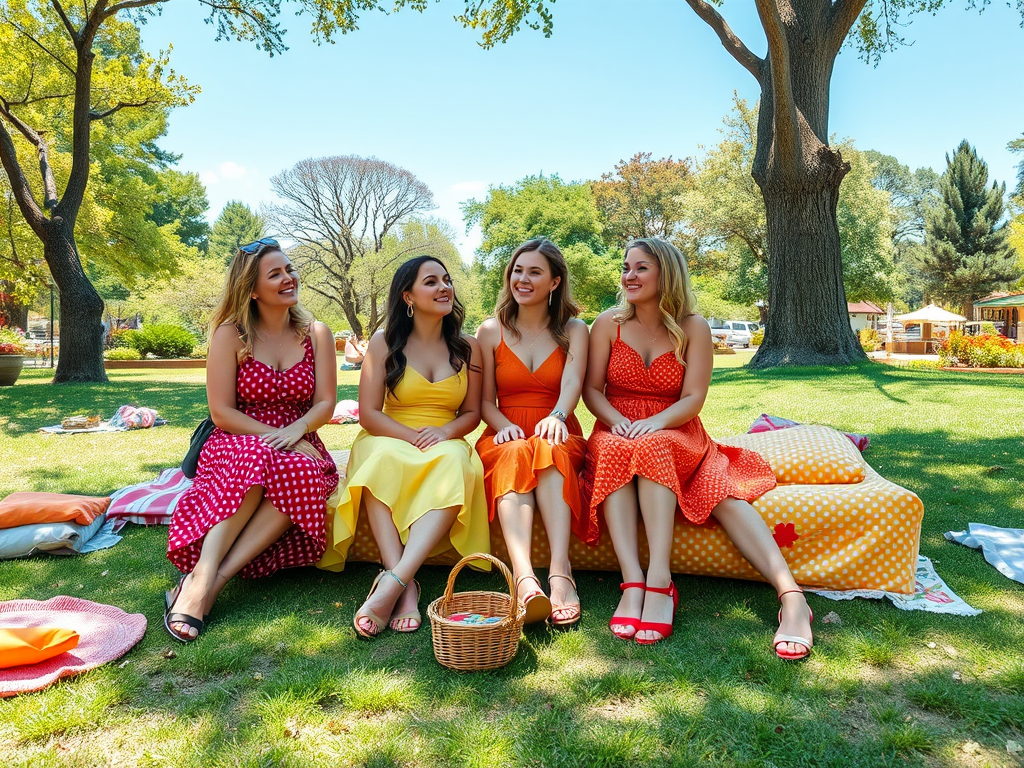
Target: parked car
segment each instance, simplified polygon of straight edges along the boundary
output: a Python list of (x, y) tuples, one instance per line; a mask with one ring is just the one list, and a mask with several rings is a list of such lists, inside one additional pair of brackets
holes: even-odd
[(759, 324), (752, 321), (729, 320), (723, 324), (729, 332), (726, 342), (731, 346), (740, 346), (744, 348), (749, 348), (751, 344), (753, 334), (759, 329)]
[(721, 321), (713, 317), (707, 319), (711, 330), (711, 334), (715, 343), (728, 344), (728, 340), (731, 330)]

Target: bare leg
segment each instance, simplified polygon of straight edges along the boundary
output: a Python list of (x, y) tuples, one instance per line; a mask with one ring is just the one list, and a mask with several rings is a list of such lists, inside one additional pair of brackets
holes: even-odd
[(254, 514), (238, 536), (218, 568), (215, 584), (206, 606), (208, 612), (221, 591), (230, 579), (280, 538), (293, 524), (290, 518), (277, 510), (269, 500), (264, 497)]
[[(645, 583), (644, 575), (639, 561), (638, 542), (638, 504), (636, 478), (611, 494), (604, 501), (604, 512), (609, 532), (620, 567), (623, 582)], [(612, 618), (611, 629), (615, 634), (624, 638), (632, 637), (635, 633), (633, 627), (614, 623), (615, 616), (626, 618), (640, 618), (644, 602), (644, 593), (637, 588), (624, 591)]]
[[(571, 575), (571, 569), (568, 554), (572, 512), (563, 497), (565, 477), (552, 465), (538, 474), (538, 483), (535, 493), (537, 502), (546, 530), (551, 554), (549, 574)], [(579, 598), (571, 583), (565, 579), (549, 580), (552, 604), (563, 607), (552, 611), (552, 618), (556, 620), (568, 620), (578, 614)]]
[[(364, 505), (375, 541), (381, 554), (382, 565), (388, 570), (393, 570), (401, 560), (405, 548), (394, 522), (391, 511), (386, 505), (371, 494), (367, 489), (363, 490)], [(401, 613), (415, 611), (418, 597), (416, 588), (403, 590), (392, 612)], [(391, 627), (400, 630), (412, 630), (415, 619), (404, 619)], [(372, 625), (372, 621), (367, 620), (360, 623)], [(381, 583), (377, 589), (383, 588), (385, 584)]]
[[(411, 526), (407, 542), (397, 562), (389, 570), (407, 584), (411, 584), (420, 567), (443, 537), (448, 534), (458, 515), (459, 508), (454, 506), (449, 508), (428, 511)], [(380, 580), (377, 590), (364, 603), (357, 613), (362, 613), (365, 607), (378, 616), (390, 616), (395, 611), (396, 605), (404, 590), (396, 579), (386, 577)], [(358, 624), (368, 633), (377, 634), (380, 630), (369, 617), (361, 616)], [(388, 510), (388, 517), (394, 535), (399, 536)], [(370, 513), (371, 504), (367, 503), (367, 512), (372, 515), (379, 514), (380, 509)], [(382, 545), (382, 560), (384, 547), (390, 547), (393, 541)], [(389, 508), (374, 499), (384, 510)], [(409, 590), (411, 597), (415, 599), (415, 591)], [(384, 540), (388, 541), (389, 533), (384, 533)], [(383, 529), (384, 520), (377, 518)], [(407, 622), (401, 629), (411, 628)], [(371, 517), (371, 528), (375, 518)]]
[(516, 583), (519, 599), (535, 589), (529, 577), (535, 578), (532, 562), (532, 536), (534, 513), (536, 502), (534, 492), (524, 493), (509, 492), (499, 499), (497, 506), (497, 513), (513, 570), (514, 583)]
[[(677, 500), (672, 490), (647, 478), (637, 477), (638, 496), (650, 552), (650, 559), (647, 577), (648, 585), (654, 587), (667, 587), (672, 583), (671, 566), (671, 556)], [(643, 617), (644, 622), (671, 623), (673, 610), (673, 599), (668, 595), (651, 592), (645, 597)], [(637, 633), (638, 640), (658, 640), (662, 638), (661, 633), (649, 629)]]
[[(730, 497), (717, 504), (712, 513), (725, 530), (734, 545), (748, 561), (779, 593), (799, 589), (779, 548), (763, 519), (749, 503)], [(799, 592), (790, 592), (781, 598), (783, 610), (779, 633), (811, 638), (810, 612), (803, 595)], [(808, 649), (796, 643), (779, 643), (792, 653), (802, 653)]]
[[(225, 556), (262, 501), (265, 489), (261, 486), (252, 486), (244, 496), (237, 512), (214, 526), (208, 531), (203, 540), (199, 560), (191, 573), (185, 580), (173, 606), (174, 611), (199, 618), (208, 613), (208, 604), (212, 605), (211, 594), (216, 593), (217, 572)], [(173, 631), (185, 637), (197, 637), (198, 629), (189, 629), (179, 622), (169, 624)]]

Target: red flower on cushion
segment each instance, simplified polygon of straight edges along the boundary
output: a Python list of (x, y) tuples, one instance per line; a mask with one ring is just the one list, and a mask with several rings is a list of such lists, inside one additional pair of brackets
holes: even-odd
[(787, 547), (791, 547), (799, 537), (795, 530), (794, 524), (790, 523), (780, 523), (775, 526), (773, 537), (780, 548)]

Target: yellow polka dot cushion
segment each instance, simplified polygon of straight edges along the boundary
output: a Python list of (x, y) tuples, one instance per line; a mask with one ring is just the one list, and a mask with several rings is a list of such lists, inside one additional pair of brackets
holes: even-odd
[(718, 443), (750, 449), (762, 455), (771, 466), (779, 483), (813, 484), (858, 483), (864, 480), (866, 464), (858, 450), (844, 434), (829, 427), (818, 425), (800, 425), (776, 431), (763, 432), (723, 438)]
[[(861, 481), (780, 484), (753, 503), (775, 537), (798, 583), (807, 587), (835, 590), (874, 589), (912, 595), (923, 510), (922, 502), (914, 493), (887, 480), (861, 461)], [(672, 553), (672, 571), (676, 573), (763, 580), (735, 548), (719, 525), (693, 525), (677, 516)], [(594, 549), (571, 537), (570, 558), (574, 569), (618, 571), (618, 563), (606, 532)], [(379, 554), (364, 514), (360, 516), (348, 560), (379, 562)], [(543, 525), (534, 525), (533, 561), (542, 564), (549, 561), (549, 548)], [(497, 517), (490, 527), (492, 554), (509, 562)], [(454, 550), (427, 561), (431, 564), (452, 565), (460, 558)], [(347, 451), (334, 453), (339, 469), (347, 465)], [(647, 567), (646, 537), (641, 531), (641, 561)], [(753, 436), (746, 435), (720, 441), (735, 445)], [(851, 474), (845, 470), (835, 476)]]

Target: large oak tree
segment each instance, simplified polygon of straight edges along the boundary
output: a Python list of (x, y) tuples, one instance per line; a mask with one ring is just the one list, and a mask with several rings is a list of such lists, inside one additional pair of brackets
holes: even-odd
[[(754, 0), (767, 43), (767, 55), (760, 57), (733, 31), (717, 8), (722, 0), (683, 0), (715, 33), (728, 53), (755, 79), (759, 87), (761, 107), (753, 175), (764, 198), (770, 266), (769, 278), (770, 304), (765, 340), (750, 365), (757, 368), (796, 364), (849, 364), (865, 356), (851, 329), (847, 315), (837, 211), (840, 184), (851, 168), (840, 152), (829, 145), (830, 84), (835, 59), (848, 40), (866, 59), (876, 61), (883, 52), (903, 43), (901, 34), (908, 15), (938, 10), (947, 0)], [(550, 35), (553, 28), (553, 0), (466, 0), (464, 13), (456, 18), (467, 26), (481, 30), (483, 47), (506, 41), (524, 25)], [(347, 21), (355, 29), (356, 11), (408, 6), (422, 10), (429, 0), (350, 0)]]

